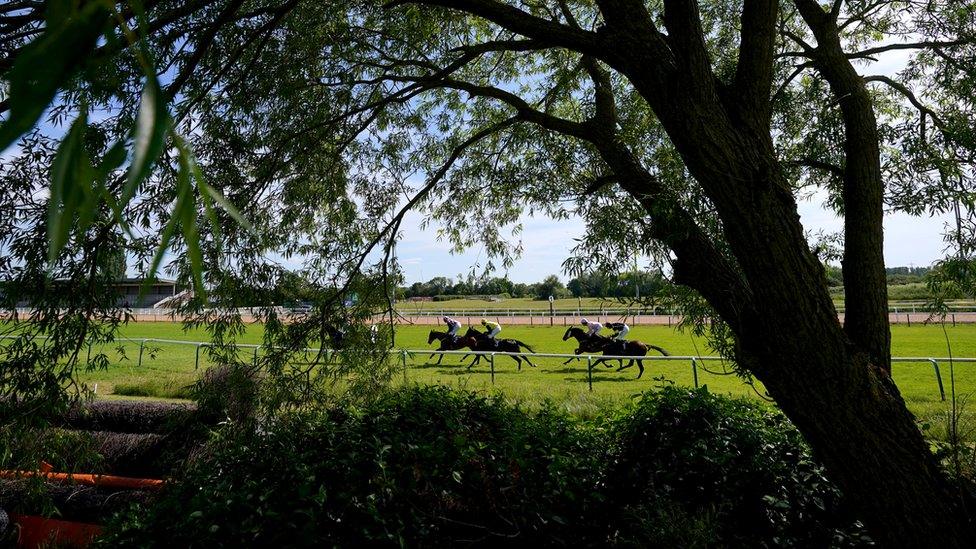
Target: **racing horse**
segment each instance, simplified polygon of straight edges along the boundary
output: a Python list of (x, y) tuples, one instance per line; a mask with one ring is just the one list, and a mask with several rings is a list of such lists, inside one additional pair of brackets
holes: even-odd
[[(605, 355), (612, 355), (634, 357), (645, 357), (651, 348), (666, 356), (670, 356), (668, 352), (663, 348), (636, 340), (622, 341), (599, 335), (589, 336), (585, 330), (575, 326), (567, 329), (563, 337), (564, 342), (571, 337), (577, 340), (579, 347), (575, 350), (575, 354), (580, 354), (586, 352), (601, 352)], [(643, 375), (645, 369), (641, 358), (629, 359), (627, 366), (622, 365), (624, 359), (620, 359), (621, 364), (617, 371), (621, 371), (634, 365), (636, 360), (639, 370), (637, 380)], [(605, 357), (594, 362), (592, 366), (602, 362), (609, 368), (611, 366)], [(564, 364), (572, 360), (568, 359)]]
[[(439, 348), (428, 357), (428, 360), (434, 356), (439, 351), (453, 351), (465, 348), (473, 348), (474, 343), (472, 336), (451, 336), (445, 332), (435, 330), (431, 330), (429, 334), (427, 343), (431, 345), (435, 340), (440, 342)], [(435, 364), (439, 365), (444, 357), (443, 352)]]
[[(534, 350), (525, 343), (515, 339), (496, 339), (494, 342), (487, 337), (487, 333), (481, 332), (473, 328), (469, 327), (465, 334), (464, 338), (470, 338), (474, 341), (474, 345), (468, 347), (473, 351), (516, 353), (521, 353), (521, 346), (530, 352), (534, 354)], [(517, 362), (519, 372), (521, 369), (523, 359), (532, 367), (536, 366), (528, 357), (523, 354), (510, 354), (509, 356)], [(481, 360), (482, 355), (477, 355), (467, 369), (470, 369)]]

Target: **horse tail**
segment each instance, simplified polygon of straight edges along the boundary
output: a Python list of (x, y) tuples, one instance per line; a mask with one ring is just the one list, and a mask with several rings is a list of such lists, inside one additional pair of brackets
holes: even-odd
[(664, 349), (658, 346), (649, 344), (645, 344), (648, 345), (646, 346), (653, 349), (657, 351), (663, 355), (664, 356), (670, 356), (670, 353), (668, 352)]
[(530, 346), (519, 340), (514, 340), (517, 344), (521, 346), (526, 348), (529, 352), (533, 353), (535, 352)]

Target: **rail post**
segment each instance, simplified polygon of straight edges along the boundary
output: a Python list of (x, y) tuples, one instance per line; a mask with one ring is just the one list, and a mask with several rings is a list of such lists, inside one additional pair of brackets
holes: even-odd
[(941, 400), (945, 402), (946, 398), (943, 382), (941, 376), (940, 369), (938, 363), (935, 359), (928, 359), (932, 365), (935, 373), (939, 389)]
[(491, 376), (491, 382), (494, 386), (495, 380), (495, 352), (491, 352), (489, 355), (489, 359)]
[(254, 349), (252, 361), (253, 366), (257, 366), (257, 361), (258, 351), (260, 346), (255, 346)]
[(699, 383), (697, 367), (697, 360), (696, 356), (691, 358), (691, 363), (694, 382), (694, 386), (696, 389), (699, 388)]
[(593, 392), (592, 369), (592, 355), (587, 355), (587, 365), (588, 379), (589, 391)]
[(86, 364), (90, 365), (91, 361), (91, 356), (92, 344), (93, 343), (89, 342), (88, 347)]
[(408, 382), (407, 371), (407, 352), (405, 349), (401, 351), (401, 362), (403, 370), (404, 383), (406, 384)]
[(140, 347), (137, 365), (137, 367), (141, 367), (143, 355), (144, 347), (146, 341), (147, 340), (143, 339), (140, 342)]
[(198, 370), (199, 366), (200, 352), (201, 345), (199, 343), (197, 346), (196, 344), (195, 357), (195, 370)]

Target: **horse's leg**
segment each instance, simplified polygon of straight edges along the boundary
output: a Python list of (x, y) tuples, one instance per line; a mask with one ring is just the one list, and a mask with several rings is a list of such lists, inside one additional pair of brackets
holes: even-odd
[(621, 371), (625, 369), (633, 366), (634, 361), (632, 358), (626, 366), (621, 365), (618, 369), (617, 371)]
[[(481, 358), (481, 355), (475, 355), (475, 359), (468, 365), (467, 369), (469, 370), (479, 362)], [(465, 355), (465, 359), (467, 356), (471, 356), (469, 355)]]
[(521, 371), (522, 363), (522, 361), (518, 356), (512, 355), (512, 357), (517, 363), (517, 367), (518, 371)]
[[(569, 358), (562, 364), (565, 365), (574, 360), (581, 360), (577, 357), (575, 358)], [(581, 348), (578, 348), (574, 350), (574, 354), (578, 355), (581, 354), (582, 350)]]
[(637, 359), (637, 363), (639, 370), (639, 372), (636, 379), (640, 379), (644, 372), (644, 366), (642, 362), (642, 359)]

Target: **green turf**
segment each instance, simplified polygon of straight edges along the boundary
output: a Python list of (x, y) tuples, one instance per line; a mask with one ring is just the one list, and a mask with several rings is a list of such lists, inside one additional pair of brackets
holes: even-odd
[[(691, 386), (695, 382), (690, 361), (651, 361), (642, 379), (636, 381), (636, 368), (619, 372), (615, 368), (595, 367), (593, 375), (593, 392), (589, 388), (585, 361), (562, 365), (562, 359), (536, 357), (536, 368), (526, 366), (519, 373), (509, 357), (496, 357), (494, 384), (486, 362), (469, 371), (456, 356), (447, 356), (440, 366), (426, 364), (427, 353), (409, 356), (406, 380), (411, 383), (439, 383), (479, 390), (498, 390), (515, 400), (531, 403), (550, 398), (575, 411), (583, 412), (627, 399), (642, 391), (668, 383)], [(144, 345), (142, 365), (138, 366), (139, 343), (131, 340), (141, 338), (207, 341), (206, 333), (201, 330), (184, 332), (178, 323), (143, 323), (131, 323), (122, 330), (125, 359), (113, 348), (104, 348), (112, 363), (108, 369), (84, 373), (82, 379), (92, 385), (97, 384), (99, 394), (128, 394), (140, 396), (180, 397), (186, 394), (184, 387), (196, 379), (194, 346), (155, 342)], [(911, 408), (921, 417), (932, 417), (944, 411), (931, 363), (894, 364), (894, 377)], [(949, 352), (940, 326), (892, 326), (894, 356), (946, 357)], [(638, 326), (632, 330), (631, 337), (662, 346), (674, 355), (708, 356), (704, 342), (665, 326)], [(520, 339), (541, 353), (570, 353), (576, 345), (561, 340), (563, 328), (509, 326), (504, 329), (502, 336)], [(715, 374), (723, 369), (720, 363), (708, 362), (698, 371), (699, 382), (715, 392), (756, 397), (755, 391), (735, 376)], [(946, 328), (955, 357), (976, 357), (976, 324)], [(426, 337), (430, 327), (408, 326), (397, 329), (397, 347), (427, 350)], [(976, 393), (976, 363), (955, 365), (956, 393), (962, 396)], [(262, 330), (260, 326), (251, 326), (241, 343), (260, 343)], [(940, 363), (946, 393), (951, 392), (949, 363)], [(206, 351), (200, 351), (200, 369), (207, 367)]]
[[(491, 301), (484, 299), (460, 299), (444, 301), (401, 301), (397, 303), (397, 310), (402, 314), (409, 314), (413, 312), (429, 312), (445, 310), (450, 311), (454, 310), (475, 311), (534, 310), (541, 312), (549, 311), (550, 303), (546, 300), (527, 298), (508, 298)], [(613, 298), (600, 298), (586, 297), (579, 300), (575, 298), (556, 299), (553, 303), (553, 309), (561, 311), (574, 311), (579, 308), (590, 310), (604, 308), (626, 308), (626, 304)]]
[[(440, 311), (471, 311), (473, 315), (480, 311), (533, 310), (542, 313), (549, 311), (549, 301), (531, 298), (507, 298), (493, 301), (482, 299), (462, 299), (443, 301), (401, 301), (397, 303), (397, 309), (401, 314), (408, 315), (412, 313), (430, 313)], [(553, 304), (554, 309), (561, 312), (574, 311), (580, 308), (587, 310), (603, 309), (624, 309), (629, 307), (626, 299), (587, 297), (579, 299), (573, 298), (556, 299)], [(917, 285), (889, 286), (890, 301), (889, 305), (892, 309), (897, 308), (902, 312), (911, 311), (913, 304), (920, 313), (926, 297), (919, 298)], [(843, 306), (845, 300), (841, 289), (832, 292), (832, 297), (836, 305)], [(955, 300), (950, 303), (959, 306), (972, 306), (976, 305), (973, 301)]]

